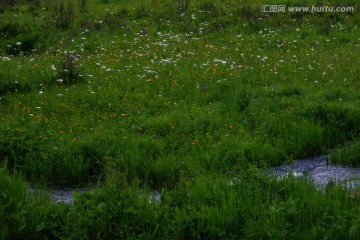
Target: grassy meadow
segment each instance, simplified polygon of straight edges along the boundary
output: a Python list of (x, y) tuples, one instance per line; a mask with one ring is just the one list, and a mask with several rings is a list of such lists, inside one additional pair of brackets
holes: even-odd
[[(354, 0), (321, 2), (317, 1), (275, 0), (270, 3), (291, 6), (352, 6), (356, 11), (347, 13), (261, 12), (266, 0), (247, 1), (227, 0), (78, 0), (68, 1), (33, 0), (23, 1), (7, 0), (0, 3), (0, 239), (358, 239), (360, 235), (360, 199), (357, 192), (350, 192), (340, 185), (320, 190), (311, 182), (289, 176), (280, 180), (265, 173), (268, 167), (289, 163), (295, 159), (330, 154), (330, 161), (353, 166), (360, 166), (360, 4)], [(43, 192), (29, 193), (29, 184), (38, 186), (91, 187), (93, 191), (76, 195), (74, 205), (54, 204)], [(161, 203), (148, 200), (153, 190), (161, 192)]]

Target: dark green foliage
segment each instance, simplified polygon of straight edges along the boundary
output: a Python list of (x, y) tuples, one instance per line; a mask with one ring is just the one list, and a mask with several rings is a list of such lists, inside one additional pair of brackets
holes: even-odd
[(72, 1), (67, 1), (61, 0), (53, 5), (52, 14), (55, 21), (57, 27), (65, 29), (71, 27), (71, 26), (75, 19), (75, 13), (74, 6)]
[(360, 133), (360, 113), (357, 109), (353, 107), (341, 106), (337, 104), (332, 104), (328, 103), (330, 104), (312, 105), (305, 109), (304, 114), (305, 117), (320, 124), (323, 128), (324, 126), (326, 136), (329, 141), (337, 143), (341, 143), (346, 140), (350, 139)]
[(21, 53), (31, 53), (32, 50), (36, 49), (41, 36), (41, 34), (31, 30), (32, 27), (21, 24), (16, 21), (8, 22), (0, 25), (0, 35), (3, 40), (0, 44), (1, 50), (8, 55), (17, 55)]
[(22, 208), (25, 203), (26, 199), (26, 186), (22, 178), (18, 174), (14, 174), (13, 177), (10, 177), (5, 165), (5, 168), (3, 163), (0, 169), (0, 239), (9, 239), (20, 230), (24, 228), (22, 219), (19, 218), (20, 213), (16, 213), (17, 209)]
[(135, 16), (138, 20), (139, 19), (149, 16), (149, 10), (143, 2), (142, 4), (138, 5), (135, 9)]
[(237, 9), (236, 13), (238, 17), (240, 17), (244, 19), (249, 23), (251, 24), (255, 24), (254, 21), (256, 21), (258, 19), (259, 15), (259, 11), (256, 10), (250, 6), (246, 5), (238, 9)]
[(209, 1), (205, 1), (207, 2), (202, 2), (199, 7), (200, 10), (204, 11), (204, 14), (208, 16), (216, 18), (220, 16), (221, 15), (221, 11), (217, 5), (216, 3)]
[(6, 38), (4, 39), (14, 37), (22, 33), (26, 32), (26, 27), (23, 25), (15, 21), (11, 21), (13, 22), (9, 22), (1, 24), (0, 29), (0, 31), (1, 37)]
[(219, 85), (214, 88), (209, 95), (209, 97), (208, 102), (214, 104), (219, 105), (219, 111), (230, 112), (233, 110), (240, 112), (244, 111), (250, 105), (250, 101), (251, 97), (249, 92), (243, 89), (237, 89), (233, 87), (229, 84), (225, 82), (226, 83), (219, 83)]
[(334, 150), (331, 155), (330, 160), (331, 162), (340, 163), (347, 165), (354, 166), (359, 166), (360, 164), (360, 144), (358, 141), (349, 144), (339, 149)]
[[(122, 8), (118, 13), (114, 14), (107, 13), (104, 17), (104, 23), (107, 27), (108, 25), (109, 30), (118, 30), (126, 27), (127, 22), (129, 21), (131, 16), (129, 10), (126, 8)], [(136, 11), (141, 11), (137, 9)], [(140, 14), (139, 17), (141, 18)]]
[(178, 9), (182, 12), (186, 12), (189, 7), (191, 1), (189, 0), (176, 0), (178, 5)]
[(17, 0), (1, 0), (0, 5), (8, 5), (6, 4), (13, 5), (15, 4), (19, 1)]
[(2, 97), (8, 94), (13, 93), (27, 93), (31, 91), (32, 90), (32, 86), (29, 84), (24, 84), (14, 81), (16, 82), (12, 82), (7, 79), (6, 79), (4, 75), (0, 74), (0, 97)]
[(79, 4), (79, 8), (80, 12), (86, 12), (88, 9), (88, 0), (78, 0)]
[(288, 88), (283, 88), (285, 89), (280, 90), (278, 94), (281, 96), (292, 97), (301, 96), (306, 93), (305, 92), (304, 90), (297, 87), (286, 87)]
[(23, 53), (28, 54), (32, 52), (37, 49), (37, 46), (40, 40), (40, 35), (38, 34), (20, 34), (22, 35), (18, 35), (10, 40), (6, 41), (7, 45), (5, 49), (5, 53), (9, 55), (16, 55), (21, 54)]

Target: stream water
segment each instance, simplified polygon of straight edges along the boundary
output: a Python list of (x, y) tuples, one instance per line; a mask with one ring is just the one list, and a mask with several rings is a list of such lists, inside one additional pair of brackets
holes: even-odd
[[(269, 169), (269, 174), (276, 175), (280, 178), (291, 174), (295, 177), (300, 177), (312, 180), (315, 185), (322, 187), (326, 186), (330, 181), (343, 183), (347, 188), (352, 189), (360, 185), (360, 168), (349, 167), (337, 164), (332, 164), (328, 163), (325, 156), (302, 159), (293, 161), (293, 163), (289, 165), (283, 165)], [(68, 204), (72, 204), (74, 199), (73, 192), (82, 192), (91, 191), (91, 189), (81, 188), (55, 188), (48, 191), (48, 193), (53, 202), (57, 203), (62, 202)], [(154, 201), (160, 204), (161, 198), (161, 193), (157, 191), (152, 191), (148, 198), (150, 203)], [(32, 188), (30, 191), (34, 191)]]
[(295, 177), (302, 177), (313, 181), (314, 184), (318, 186), (327, 186), (331, 182), (340, 182), (344, 184), (347, 188), (351, 189), (356, 187), (360, 185), (360, 167), (352, 167), (344, 166), (340, 164), (336, 164), (328, 163), (327, 156), (321, 156), (319, 157), (309, 158), (297, 160), (293, 161), (293, 163), (289, 165), (283, 165), (269, 169), (269, 173), (276, 175), (280, 178), (291, 174)]

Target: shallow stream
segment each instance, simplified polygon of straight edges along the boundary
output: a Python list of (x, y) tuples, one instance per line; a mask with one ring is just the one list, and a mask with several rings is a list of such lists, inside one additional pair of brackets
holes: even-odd
[[(350, 189), (360, 186), (360, 167), (349, 167), (338, 164), (332, 164), (328, 163), (325, 156), (302, 159), (293, 161), (293, 163), (289, 165), (283, 165), (269, 169), (269, 174), (276, 175), (280, 178), (291, 174), (295, 177), (302, 177), (313, 181), (314, 184), (321, 187), (326, 186), (330, 182), (340, 182)], [(83, 192), (90, 191), (90, 189), (82, 188), (54, 188), (48, 192), (51, 199), (56, 203), (62, 202), (68, 204), (72, 204), (74, 199), (73, 192)], [(161, 194), (157, 191), (152, 191), (149, 197), (149, 202), (155, 201), (159, 203), (161, 200)]]
[(315, 185), (320, 186), (325, 186), (332, 182), (340, 182), (350, 189), (360, 185), (360, 167), (350, 167), (339, 164), (328, 163), (327, 156), (321, 156), (319, 157), (309, 158), (297, 160), (294, 160), (291, 165), (283, 165), (269, 169), (270, 174), (278, 175), (279, 177), (283, 177), (291, 174), (295, 177), (303, 177), (307, 179), (312, 180)]

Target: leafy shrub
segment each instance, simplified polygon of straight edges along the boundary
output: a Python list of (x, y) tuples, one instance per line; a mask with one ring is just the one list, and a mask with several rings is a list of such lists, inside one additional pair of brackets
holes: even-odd
[(64, 55), (64, 56), (56, 76), (57, 77), (56, 79), (57, 83), (64, 83), (67, 85), (76, 84), (80, 82), (83, 78), (83, 74), (81, 73), (78, 56), (77, 56), (70, 52), (69, 52)]

